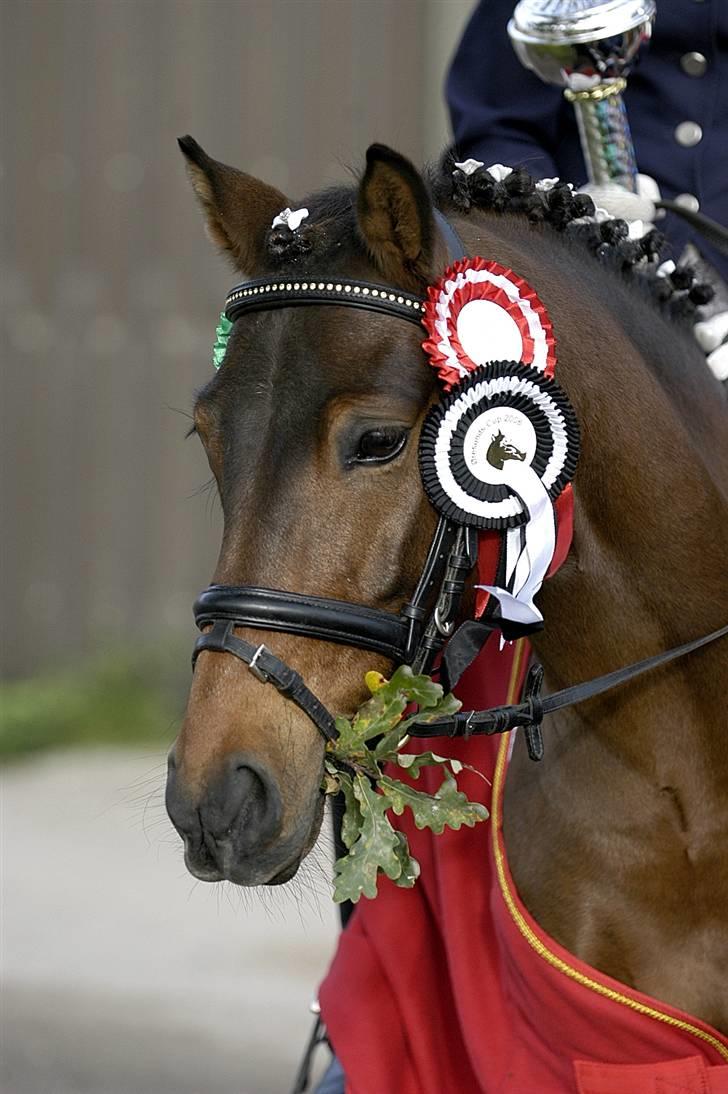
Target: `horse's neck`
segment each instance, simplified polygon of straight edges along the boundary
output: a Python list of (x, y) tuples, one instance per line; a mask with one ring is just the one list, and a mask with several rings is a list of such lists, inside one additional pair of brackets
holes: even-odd
[[(705, 1019), (728, 1034), (728, 1002), (719, 970), (728, 960), (728, 760), (726, 712), (728, 681), (728, 637), (602, 696), (551, 716), (544, 723), (545, 758), (537, 766), (526, 757), (523, 739), (517, 740), (507, 786), (504, 819), (511, 869), (522, 898), (539, 923), (571, 952), (614, 978)], [(677, 508), (664, 519), (650, 519), (647, 498), (643, 537), (633, 533), (620, 540), (619, 525), (592, 521), (577, 490), (574, 552), (561, 571), (545, 585), (539, 601), (546, 627), (533, 643), (546, 671), (547, 691), (593, 677), (718, 628), (728, 621), (728, 585), (723, 555), (728, 529), (724, 508), (721, 522), (709, 510), (716, 497), (706, 488), (693, 515)], [(665, 966), (665, 953), (673, 955), (683, 946), (687, 955), (683, 966)]]
[[(574, 485), (575, 510), (573, 547), (563, 569), (543, 587), (540, 604), (547, 625), (535, 644), (546, 668), (550, 687), (586, 679), (709, 633), (728, 623), (728, 499), (712, 466), (701, 459), (673, 405), (656, 391), (646, 391), (642, 408), (638, 397), (632, 407), (618, 379), (613, 390), (608, 381), (597, 401), (602, 412), (594, 425), (587, 410), (580, 411), (578, 385), (571, 383), (583, 433), (582, 457)], [(612, 730), (631, 744), (654, 731), (662, 739), (665, 718), (691, 709), (684, 720), (695, 727), (725, 706), (724, 692), (728, 686), (728, 638), (606, 698), (604, 707), (619, 715)], [(655, 382), (645, 370), (631, 381), (649, 388)], [(595, 705), (579, 716), (593, 722)]]
[[(459, 224), (470, 251), (496, 259), (527, 279), (547, 306), (557, 336), (557, 377), (575, 407), (582, 431), (582, 452), (575, 482), (575, 532), (572, 552), (561, 572), (543, 586), (540, 603), (547, 626), (534, 644), (545, 665), (549, 688), (589, 678), (728, 624), (728, 418), (725, 404), (689, 335), (660, 315), (650, 301), (600, 268), (592, 257), (567, 247), (551, 230), (533, 233), (522, 218), (477, 217)], [(654, 673), (653, 679), (629, 686), (564, 718), (564, 727), (596, 721), (622, 737), (627, 748), (638, 739), (663, 740), (665, 719), (671, 714), (685, 723), (685, 731), (699, 733), (716, 709), (724, 709), (728, 672), (728, 638), (713, 649), (694, 654), (676, 669)]]
[[(572, 557), (554, 587), (545, 589), (542, 606), (547, 624), (540, 652), (554, 674), (581, 680), (708, 633), (728, 623), (728, 496), (723, 472), (728, 456), (728, 420), (723, 412), (721, 431), (704, 398), (691, 398), (679, 404), (660, 383), (659, 369), (650, 368), (635, 344), (617, 345), (610, 369), (601, 375), (599, 361), (564, 361), (564, 382), (573, 399), (583, 429), (582, 459), (575, 483), (575, 530)], [(715, 729), (705, 735), (717, 710), (724, 709), (728, 672), (728, 639), (691, 656), (689, 660), (608, 698), (598, 722), (630, 753), (637, 747), (664, 756), (669, 747), (665, 739), (666, 723), (683, 723), (680, 739), (672, 742), (674, 750), (710, 748), (717, 742)], [(685, 371), (696, 370), (696, 387), (700, 390), (705, 365), (698, 355), (684, 361)], [(594, 721), (595, 707), (578, 714), (581, 721)], [(561, 621), (556, 634), (549, 621), (556, 615)], [(658, 325), (658, 336), (670, 336)], [(708, 388), (708, 398), (721, 399)], [(654, 317), (646, 312), (646, 327)]]
[[(553, 236), (553, 264), (538, 235), (531, 248), (527, 231), (513, 222), (486, 222), (472, 248), (509, 265), (532, 284), (550, 312), (557, 340), (557, 377), (576, 410), (582, 434), (581, 456), (574, 483), (575, 523), (573, 547), (561, 570), (544, 584), (538, 599), (546, 624), (533, 646), (546, 671), (546, 691), (592, 678), (728, 624), (728, 419), (725, 402), (689, 338), (606, 272), (603, 283)], [(728, 870), (728, 755), (725, 712), (728, 687), (728, 637), (592, 701), (548, 716), (544, 725), (545, 758), (538, 765), (529, 761), (521, 734), (517, 739), (506, 786), (504, 820), (506, 844), (515, 884), (535, 919), (567, 949), (610, 976), (701, 1017), (728, 1034), (724, 970), (728, 961)]]

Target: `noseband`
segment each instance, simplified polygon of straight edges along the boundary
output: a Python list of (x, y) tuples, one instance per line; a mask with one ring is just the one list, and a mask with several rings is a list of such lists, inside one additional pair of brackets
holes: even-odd
[(243, 660), (258, 679), (274, 684), (282, 694), (296, 702), (328, 740), (336, 737), (333, 717), (305, 685), (302, 677), (262, 645), (256, 646), (234, 635), (234, 627), (246, 627), (289, 633), (373, 651), (399, 663), (412, 665), (415, 672), (427, 672), (453, 630), (465, 584), (477, 558), (477, 537), (474, 531), (440, 518), (415, 593), (397, 614), (346, 601), (249, 586), (213, 585), (204, 590), (193, 607), (198, 629), (213, 626), (196, 641), (193, 654), (193, 667), (201, 651), (228, 652)]
[[(466, 581), (477, 559), (477, 537), (473, 531), (441, 518), (437, 526), (420, 579), (412, 597), (397, 614), (342, 600), (311, 596), (261, 587), (212, 585), (201, 594), (194, 607), (196, 624), (201, 628), (219, 621), (243, 626), (304, 636), (370, 650), (397, 662), (412, 665), (417, 672), (427, 671), (452, 630)], [(209, 635), (204, 635), (198, 641), (195, 653), (215, 647), (205, 642)]]
[[(477, 529), (440, 516), (420, 577), (411, 599), (396, 613), (341, 600), (254, 586), (210, 585), (194, 604), (195, 621), (202, 634), (193, 648), (193, 668), (201, 652), (229, 653), (243, 661), (260, 681), (270, 683), (307, 714), (327, 741), (337, 737), (333, 716), (307, 686), (300, 675), (262, 644), (255, 645), (235, 635), (235, 628), (250, 628), (292, 634), (372, 651), (400, 664), (411, 665), (415, 673), (429, 673), (437, 655), (453, 634), (465, 587), (478, 559)], [(599, 678), (540, 699), (541, 668), (534, 665), (527, 683), (525, 703), (488, 711), (461, 713), (450, 719), (413, 725), (409, 732), (414, 736), (490, 734), (525, 726), (529, 755), (538, 760), (544, 754), (539, 725), (543, 715), (589, 698), (728, 634), (727, 626), (707, 636)], [(237, 284), (226, 297), (225, 316), (230, 324), (246, 313), (286, 307), (333, 305), (354, 307), (404, 319), (421, 327), (425, 300), (387, 285), (343, 278), (261, 278)], [(448, 649), (451, 685), (481, 647), (495, 625), (471, 620), (462, 626)], [(447, 245), (450, 263), (466, 254), (461, 240), (441, 213), (434, 213)], [(497, 622), (508, 638), (529, 631)]]

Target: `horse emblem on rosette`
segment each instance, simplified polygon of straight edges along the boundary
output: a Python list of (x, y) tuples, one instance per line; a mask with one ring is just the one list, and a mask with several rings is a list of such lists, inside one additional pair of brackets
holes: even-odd
[[(324, 757), (339, 715), (351, 714), (366, 697), (364, 674), (403, 662), (427, 671), (437, 654), (460, 681), (466, 711), (416, 733), (460, 734), (446, 745), (462, 766), (459, 785), (492, 812), (490, 821), (434, 838), (404, 811), (398, 822), (423, 870), (412, 889), (383, 879), (376, 900), (360, 900), (320, 992), (322, 1011), (352, 1092), (385, 1094), (572, 1094), (631, 1081), (609, 1070), (639, 1063), (655, 1082), (722, 1091), (728, 1065), (728, 760), (725, 731), (728, 503), (728, 419), (721, 387), (710, 375), (689, 330), (707, 291), (689, 275), (658, 277), (664, 246), (656, 231), (634, 241), (620, 221), (596, 219), (590, 199), (553, 180), (541, 187), (523, 171), (444, 161), (427, 179), (391, 149), (373, 145), (358, 183), (292, 201), (269, 185), (220, 163), (187, 137), (180, 143), (211, 234), (243, 279), (228, 295), (215, 349), (217, 369), (195, 400), (195, 426), (218, 485), (225, 525), (213, 584), (196, 602), (200, 636), (186, 717), (170, 759), (167, 804), (193, 874), (203, 880), (272, 885), (291, 880), (314, 844), (322, 821)], [(528, 702), (517, 704), (531, 650), (544, 668), (545, 696), (529, 674)], [(544, 715), (544, 752), (528, 734), (499, 732)], [(412, 785), (433, 788), (426, 768)]]
[(502, 470), (506, 460), (512, 460), (523, 461), (526, 457), (526, 453), (520, 450), (513, 444), (509, 442), (501, 431), (492, 435), (490, 444), (487, 450), (486, 457), (487, 461), (498, 470)]

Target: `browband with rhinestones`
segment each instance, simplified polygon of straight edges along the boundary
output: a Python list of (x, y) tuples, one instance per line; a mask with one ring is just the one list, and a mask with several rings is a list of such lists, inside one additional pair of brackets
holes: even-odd
[(274, 307), (334, 303), (338, 305), (350, 305), (404, 318), (420, 326), (424, 311), (424, 299), (384, 285), (349, 279), (292, 279), (261, 278), (240, 283), (228, 293), (225, 305), (225, 315), (231, 323), (248, 311), (258, 311)]

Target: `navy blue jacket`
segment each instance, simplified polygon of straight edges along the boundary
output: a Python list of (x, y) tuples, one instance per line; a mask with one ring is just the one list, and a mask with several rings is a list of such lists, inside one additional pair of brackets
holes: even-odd
[[(683, 195), (696, 197), (701, 212), (728, 226), (728, 0), (657, 0), (657, 15), (652, 40), (629, 75), (625, 101), (634, 140), (638, 169), (656, 179), (664, 199)], [(581, 186), (587, 179), (572, 106), (564, 100), (561, 89), (544, 84), (536, 75), (521, 66), (508, 39), (506, 28), (516, 0), (480, 0), (466, 29), (448, 75), (446, 89), (458, 157), (525, 167), (536, 177), (557, 176)], [(708, 260), (728, 279), (728, 259), (693, 234), (681, 220), (669, 214), (657, 224), (669, 236), (677, 255), (691, 238)], [(684, 121), (697, 123), (702, 133), (696, 143), (685, 146), (685, 128), (677, 129)], [(699, 135), (692, 126), (692, 142)], [(701, 54), (704, 62), (690, 55)]]

